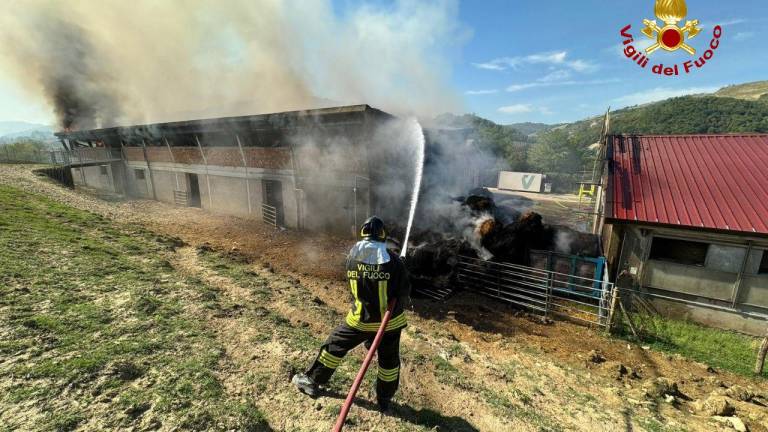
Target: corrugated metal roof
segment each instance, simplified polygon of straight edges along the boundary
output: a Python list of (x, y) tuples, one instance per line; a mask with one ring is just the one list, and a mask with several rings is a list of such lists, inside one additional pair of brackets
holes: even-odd
[(297, 120), (306, 119), (320, 119), (327, 117), (350, 115), (362, 115), (369, 113), (385, 117), (392, 117), (391, 115), (366, 104), (330, 107), (302, 110), (228, 117), (213, 118), (168, 122), (125, 126), (115, 126), (104, 128), (85, 130), (64, 131), (56, 132), (55, 135), (60, 138), (81, 139), (87, 140), (96, 139), (111, 134), (121, 135), (142, 134), (151, 134), (157, 130), (174, 130), (187, 129), (191, 131), (203, 130), (228, 129), (242, 125), (253, 127), (260, 124), (271, 127), (279, 127), (286, 124), (293, 125)]
[(609, 136), (608, 156), (609, 164), (608, 219), (621, 221), (655, 223), (709, 229), (768, 234), (768, 135), (695, 135), (647, 136)]

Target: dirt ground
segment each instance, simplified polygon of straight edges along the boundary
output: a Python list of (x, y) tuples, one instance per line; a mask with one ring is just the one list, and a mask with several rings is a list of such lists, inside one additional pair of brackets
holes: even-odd
[[(682, 358), (658, 352), (603, 335), (596, 330), (560, 321), (546, 323), (508, 307), (470, 294), (460, 294), (443, 303), (416, 300), (403, 339), (403, 375), (395, 414), (406, 421), (378, 417), (373, 410), (371, 391), (363, 389), (347, 430), (435, 430), (530, 431), (568, 430), (591, 431), (696, 431), (739, 430), (768, 431), (768, 386), (764, 380), (746, 378)], [(196, 250), (209, 248), (224, 254), (264, 278), (268, 278), (273, 289), (286, 291), (286, 301), (274, 300), (272, 306), (297, 323), (304, 324), (321, 339), (336, 323), (306, 304), (325, 304), (341, 316), (348, 307), (348, 294), (341, 269), (351, 239), (277, 230), (259, 222), (146, 200), (108, 202), (64, 188), (32, 173), (32, 166), (0, 164), (0, 183), (49, 196), (56, 200), (128, 224), (137, 224), (158, 233), (180, 238), (187, 246), (179, 249), (173, 259), (174, 267), (218, 286), (238, 304), (257, 302), (238, 282), (203, 265)], [(257, 397), (259, 406), (271, 412), (271, 418), (285, 418), (281, 424), (270, 424), (274, 430), (328, 430), (343, 395), (312, 400), (292, 392), (284, 365), (274, 362), (271, 375), (286, 374), (267, 394)], [(234, 313), (211, 318), (233, 361), (232, 372), (224, 380), (229, 390), (249, 395), (239, 378), (252, 369), (259, 352), (248, 330)], [(267, 357), (274, 361), (276, 352), (294, 360), (308, 360), (315, 354), (277, 345)], [(736, 411), (717, 409), (720, 402), (733, 407)]]

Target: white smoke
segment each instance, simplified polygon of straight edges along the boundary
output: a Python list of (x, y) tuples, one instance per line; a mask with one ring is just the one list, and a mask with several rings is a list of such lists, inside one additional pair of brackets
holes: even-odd
[(469, 34), (458, 22), (458, 6), (455, 0), (414, 1), (402, 0), (390, 5), (351, 2), (347, 10), (338, 13), (330, 0), (231, 0), (215, 2), (200, 0), (131, 1), (103, 0), (55, 2), (44, 0), (5, 3), (0, 25), (1, 72), (20, 83), (31, 95), (46, 101), (59, 116), (61, 126), (88, 127), (130, 124), (282, 111), (333, 105), (366, 103), (399, 115), (429, 116), (461, 108), (458, 95), (449, 86), (451, 59)]
[(493, 216), (489, 214), (483, 214), (471, 221), (471, 223), (466, 225), (463, 232), (463, 237), (477, 253), (481, 259), (486, 260), (493, 258), (493, 254), (485, 248), (482, 244), (481, 226), (485, 223), (494, 220)]
[(558, 230), (555, 237), (555, 247), (556, 252), (567, 254), (571, 253), (571, 246), (575, 238), (573, 233), (569, 231), (563, 230)]

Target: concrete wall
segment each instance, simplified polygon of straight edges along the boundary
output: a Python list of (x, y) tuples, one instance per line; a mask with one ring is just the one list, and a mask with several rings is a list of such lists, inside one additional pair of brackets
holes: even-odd
[[(264, 189), (263, 180), (279, 181), (282, 185), (284, 225), (289, 228), (303, 228), (316, 231), (329, 231), (345, 235), (356, 231), (354, 209), (354, 177), (345, 173), (330, 173), (322, 184), (314, 178), (305, 179), (304, 190), (296, 190), (291, 163), (291, 154), (286, 148), (244, 148), (242, 154), (238, 147), (214, 148), (181, 147), (149, 146), (145, 149), (140, 147), (126, 147), (122, 150), (126, 160), (108, 168), (110, 173), (117, 173), (120, 177), (120, 188), (128, 196), (146, 199), (156, 199), (163, 202), (175, 204), (175, 191), (189, 191), (187, 173), (198, 175), (201, 208), (213, 212), (261, 220)], [(99, 166), (82, 171), (73, 170), (73, 178), (77, 184), (82, 184), (83, 174), (87, 185), (112, 191), (116, 189), (117, 180), (100, 178)], [(358, 197), (358, 225), (369, 212), (366, 187), (360, 191), (365, 197)], [(137, 169), (144, 173), (144, 179), (137, 177)]]
[(740, 300), (742, 304), (758, 307), (768, 305), (768, 275), (752, 276), (744, 276), (744, 277), (742, 282)]
[(83, 177), (84, 174), (81, 168), (71, 168), (72, 178), (73, 176), (73, 182), (75, 186), (81, 186), (85, 185), (85, 180)]
[(695, 322), (706, 325), (710, 327), (732, 330), (756, 336), (761, 336), (765, 335), (766, 327), (766, 321), (735, 311), (727, 311), (688, 305), (683, 303), (676, 302), (658, 299), (652, 301), (652, 303), (659, 313), (678, 319)]
[[(264, 188), (262, 180), (273, 180), (280, 181), (282, 185), (283, 205), (283, 217), (285, 226), (289, 228), (298, 228), (298, 205), (292, 179), (284, 176), (254, 174), (258, 178), (248, 178), (246, 183), (246, 177), (234, 177), (218, 175), (204, 175), (199, 175), (202, 208), (213, 212), (257, 219), (262, 220), (262, 208)], [(250, 211), (248, 200), (250, 192)]]
[(304, 196), (303, 191), (298, 191), (295, 189), (292, 181), (288, 181), (283, 183), (284, 204), (285, 218), (286, 226), (290, 228), (304, 228), (300, 219), (305, 214), (303, 201)]
[(735, 283), (739, 274), (711, 270), (704, 268), (685, 265), (662, 261), (648, 260), (645, 266), (642, 286), (664, 289), (686, 294), (724, 301), (730, 301), (732, 297)]
[(124, 161), (119, 161), (117, 162), (112, 162), (110, 165), (112, 179), (114, 187), (116, 193), (124, 195), (127, 193), (126, 176), (126, 167)]
[[(755, 236), (706, 232), (687, 229), (632, 225), (624, 225), (619, 231), (624, 233), (621, 238), (615, 237), (610, 241), (620, 241), (619, 255), (611, 258), (617, 273), (626, 272), (632, 280), (630, 288), (647, 292), (647, 299), (662, 313), (677, 319), (688, 319), (710, 326), (740, 331), (756, 335), (764, 334), (768, 315), (768, 274), (758, 274), (758, 265), (763, 253), (768, 253), (768, 239)], [(706, 262), (702, 265), (689, 265), (676, 262), (653, 259), (650, 252), (655, 237), (701, 242), (708, 245)], [(724, 270), (712, 264), (711, 255), (713, 249), (742, 250), (738, 263), (730, 263), (731, 270)]]
[[(263, 180), (275, 180), (282, 182), (285, 227), (292, 228), (299, 228), (299, 205), (292, 174), (289, 170), (277, 170), (246, 167), (211, 166), (162, 162), (152, 162), (153, 156), (149, 156), (157, 199), (169, 203), (174, 203), (174, 191), (188, 191), (187, 173), (197, 174), (202, 208), (212, 212), (262, 220)], [(152, 198), (151, 182), (146, 163), (141, 161), (128, 161), (126, 180), (131, 196), (143, 198)], [(136, 180), (135, 169), (144, 169), (146, 173), (146, 180)], [(159, 155), (162, 148), (155, 148)]]
[(152, 172), (152, 176), (150, 180), (154, 182), (154, 187), (157, 200), (164, 202), (174, 204), (174, 190), (176, 190), (176, 178), (175, 173), (167, 171), (158, 170), (153, 167)]
[(353, 227), (354, 221), (354, 191), (352, 187), (331, 187), (327, 185), (307, 185), (305, 192), (304, 206), (305, 210), (304, 227), (309, 230), (316, 231), (331, 232), (342, 235), (348, 235), (356, 231), (356, 227)]
[[(246, 179), (242, 178), (218, 176), (211, 175), (202, 177), (201, 192), (202, 207), (211, 211), (226, 214), (246, 217), (250, 215), (249, 210)], [(210, 186), (210, 197), (209, 194), (208, 186)]]
[(109, 193), (115, 193), (117, 192), (113, 178), (113, 170), (111, 164), (106, 164), (103, 166), (107, 173), (102, 173), (102, 166), (98, 165), (94, 166), (88, 166), (76, 168), (72, 168), (73, 179), (76, 186), (83, 186)]
[[(153, 199), (152, 190), (150, 184), (150, 178), (149, 171), (144, 163), (137, 165), (130, 165), (126, 167), (126, 190), (128, 195), (134, 197), (138, 198)], [(137, 170), (140, 170), (144, 172), (144, 179), (137, 178)]]

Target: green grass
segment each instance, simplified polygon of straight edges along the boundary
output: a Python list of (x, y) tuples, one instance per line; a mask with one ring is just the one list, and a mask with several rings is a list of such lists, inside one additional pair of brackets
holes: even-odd
[[(167, 258), (175, 241), (135, 227), (116, 224), (97, 215), (65, 206), (43, 197), (0, 185), (0, 354), (10, 360), (0, 364), (0, 412), (19, 404), (57, 407), (44, 415), (41, 424), (8, 424), (8, 428), (71, 431), (94, 417), (109, 429), (132, 428), (151, 414), (167, 426), (172, 424), (189, 429), (269, 430), (263, 416), (256, 407), (228, 397), (218, 377), (223, 361), (223, 348), (204, 321), (188, 312), (194, 304), (217, 305), (218, 290), (195, 278), (186, 278), (174, 271)], [(87, 407), (98, 406), (105, 411), (96, 414)]]
[[(665, 318), (657, 315), (641, 314), (633, 314), (632, 318), (634, 323), (639, 326), (640, 338), (639, 342), (626, 327), (621, 335), (626, 339), (646, 344), (657, 350), (666, 352), (679, 354), (711, 366), (747, 376), (752, 376), (756, 353), (759, 343), (759, 339), (734, 332), (706, 327), (695, 323)], [(763, 378), (768, 377), (768, 373), (764, 373)]]
[(648, 418), (642, 418), (638, 420), (638, 424), (642, 427), (649, 432), (686, 432), (687, 430), (683, 428), (667, 425), (654, 418), (650, 417)]

